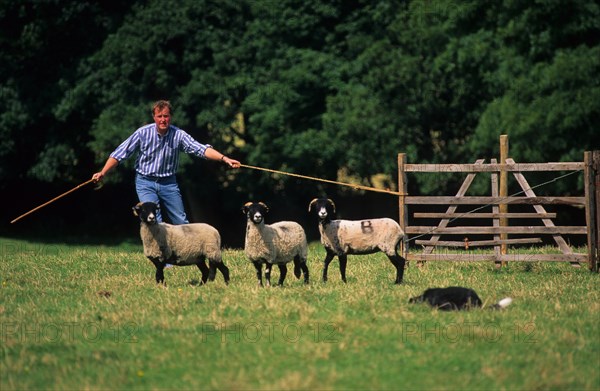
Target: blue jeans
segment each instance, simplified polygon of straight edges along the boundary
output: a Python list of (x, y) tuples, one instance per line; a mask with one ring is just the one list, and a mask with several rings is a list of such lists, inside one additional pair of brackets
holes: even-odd
[(165, 212), (166, 216), (174, 225), (187, 224), (189, 223), (186, 216), (180, 191), (174, 175), (170, 177), (163, 178), (147, 176), (137, 173), (135, 179), (136, 191), (140, 202), (153, 202), (159, 205), (161, 209), (157, 214), (157, 221), (162, 222), (161, 210)]

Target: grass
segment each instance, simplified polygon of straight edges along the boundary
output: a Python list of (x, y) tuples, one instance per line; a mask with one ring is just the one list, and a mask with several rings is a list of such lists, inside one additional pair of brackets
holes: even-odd
[[(172, 268), (165, 270), (167, 287), (155, 285), (153, 265), (143, 257), (140, 245), (125, 245), (113, 247), (44, 244), (0, 238), (0, 390), (47, 389), (373, 389), (497, 389), (600, 389), (600, 299), (598, 275), (560, 263), (513, 263), (496, 272), (491, 264), (478, 262), (430, 262), (420, 269), (411, 264), (405, 273), (405, 284), (393, 286), (394, 270), (383, 254), (349, 258), (346, 284), (341, 283), (336, 261), (331, 264), (327, 285), (320, 282), (324, 252), (318, 244), (312, 244), (309, 254), (311, 283), (306, 287), (289, 272), (284, 288), (260, 288), (256, 286), (254, 269), (240, 250), (225, 250), (224, 258), (233, 275), (228, 287), (219, 275), (216, 282), (198, 287), (199, 272), (196, 267)], [(463, 285), (474, 288), (487, 304), (509, 295), (515, 303), (505, 311), (478, 310), (447, 313), (421, 305), (408, 305), (407, 300), (431, 286)], [(274, 282), (279, 272), (274, 268)]]

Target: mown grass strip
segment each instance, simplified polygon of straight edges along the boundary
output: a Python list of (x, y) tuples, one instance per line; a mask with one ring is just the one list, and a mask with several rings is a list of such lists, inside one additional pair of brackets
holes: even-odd
[[(331, 264), (328, 284), (320, 282), (324, 252), (316, 242), (310, 247), (309, 266), (312, 278), (308, 287), (289, 274), (284, 287), (262, 288), (256, 285), (254, 269), (240, 250), (227, 249), (223, 257), (233, 273), (229, 287), (221, 279), (205, 286), (198, 286), (199, 273), (196, 267), (166, 269), (167, 287), (155, 285), (153, 266), (144, 258), (140, 246), (99, 247), (36, 243), (0, 238), (0, 389), (5, 390), (28, 389), (175, 389), (434, 389), (598, 389), (600, 385), (599, 298), (598, 275), (560, 263), (512, 263), (498, 272), (490, 262), (429, 262), (420, 269), (413, 264), (406, 270), (404, 285), (393, 285), (394, 269), (383, 254), (348, 258), (348, 284), (341, 283), (336, 261)], [(457, 285), (473, 287), (487, 304), (509, 295), (515, 303), (504, 311), (479, 310), (446, 313), (421, 305), (408, 305), (408, 299), (429, 287)]]

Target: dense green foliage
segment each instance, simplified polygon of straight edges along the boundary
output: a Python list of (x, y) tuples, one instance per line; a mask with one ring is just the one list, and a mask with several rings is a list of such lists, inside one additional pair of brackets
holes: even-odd
[[(0, 387), (3, 391), (35, 389), (160, 390), (164, 389), (239, 390), (400, 390), (597, 390), (600, 386), (599, 298), (598, 275), (584, 268), (576, 269), (565, 263), (512, 263), (500, 272), (490, 263), (458, 262), (429, 262), (424, 268), (408, 267), (403, 285), (393, 285), (394, 269), (383, 254), (349, 257), (347, 285), (340, 281), (337, 262), (332, 263), (327, 285), (319, 282), (324, 251), (320, 245), (309, 248), (309, 268), (313, 279), (307, 287), (289, 272), (284, 287), (261, 288), (256, 285), (254, 269), (239, 250), (226, 250), (223, 258), (232, 271), (231, 283), (226, 287), (220, 275), (214, 283), (196, 286), (200, 274), (196, 267), (176, 267), (165, 270), (167, 287), (155, 284), (152, 264), (143, 256), (140, 245), (102, 246), (79, 246), (0, 239)], [(515, 300), (504, 312), (485, 309), (450, 313), (408, 303), (408, 298), (417, 295), (430, 286), (460, 285), (474, 287), (487, 305), (509, 295)]]
[[(0, 5), (0, 88), (5, 106), (0, 115), (0, 184), (2, 191), (25, 180), (36, 185), (51, 182), (64, 185), (82, 182), (99, 168), (110, 152), (139, 125), (150, 121), (149, 104), (156, 99), (169, 98), (176, 107), (174, 122), (197, 138), (251, 165), (383, 187), (396, 187), (396, 153), (407, 152), (410, 163), (467, 162), (498, 156), (498, 135), (511, 135), (511, 156), (520, 162), (581, 161), (584, 151), (600, 147), (600, 133), (594, 120), (600, 117), (600, 6), (593, 0), (415, 1), (320, 0), (242, 1), (183, 0), (176, 2), (157, 0), (122, 2), (1, 0)], [(347, 190), (306, 183), (299, 185), (288, 177), (273, 177), (243, 170), (235, 174), (196, 160), (186, 160), (181, 172), (186, 190), (203, 200), (221, 199), (223, 204), (237, 207), (251, 196), (267, 200), (284, 196), (302, 204), (319, 193), (340, 194)], [(439, 178), (419, 178), (410, 184), (421, 192), (439, 191), (447, 184)], [(114, 185), (131, 182), (123, 168), (110, 177)], [(558, 193), (573, 192), (572, 182), (555, 185)]]

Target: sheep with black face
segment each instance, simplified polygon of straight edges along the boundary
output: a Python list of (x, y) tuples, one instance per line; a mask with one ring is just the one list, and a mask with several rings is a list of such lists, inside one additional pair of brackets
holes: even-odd
[[(201, 279), (202, 283), (206, 283), (207, 279), (214, 280), (217, 268), (223, 275), (225, 282), (229, 283), (229, 268), (222, 262), (221, 251), (221, 238), (219, 232), (213, 227), (207, 224), (201, 223), (178, 225), (157, 222), (156, 216), (159, 206), (152, 202), (139, 203), (133, 207), (133, 213), (141, 220), (140, 234), (144, 249), (144, 255), (156, 266), (156, 283), (164, 283), (164, 269), (167, 263), (178, 266), (196, 265), (200, 270), (202, 275)], [(208, 259), (209, 267), (204, 263)]]
[(307, 285), (309, 281), (309, 272), (306, 264), (308, 251), (308, 247), (304, 229), (298, 223), (291, 221), (282, 221), (267, 225), (263, 220), (269, 209), (266, 204), (259, 202), (248, 202), (242, 208), (242, 212), (247, 216), (247, 223), (244, 252), (249, 260), (256, 268), (258, 283), (262, 286), (262, 264), (265, 264), (265, 276), (267, 285), (270, 285), (270, 277), (273, 264), (277, 265), (280, 270), (280, 276), (278, 284), (282, 286), (287, 273), (287, 263), (293, 261), (295, 266), (294, 273), (298, 279), (304, 273), (304, 281)]
[(323, 281), (327, 281), (328, 266), (336, 255), (339, 260), (339, 266), (342, 280), (346, 283), (346, 273), (347, 255), (357, 255), (384, 252), (396, 270), (395, 284), (399, 284), (402, 282), (405, 264), (405, 259), (398, 254), (399, 247), (406, 236), (397, 222), (389, 218), (382, 218), (362, 220), (331, 220), (336, 213), (335, 204), (330, 198), (314, 198), (309, 205), (309, 212), (314, 210), (319, 220), (319, 230), (321, 237), (321, 241), (326, 251), (326, 256), (324, 260)]

